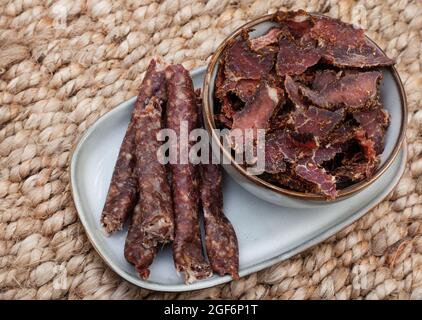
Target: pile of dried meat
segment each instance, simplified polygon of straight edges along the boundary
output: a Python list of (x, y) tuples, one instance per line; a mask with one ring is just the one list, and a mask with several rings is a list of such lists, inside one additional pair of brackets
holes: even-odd
[[(213, 271), (220, 275), (230, 274), (233, 278), (238, 279), (238, 245), (234, 228), (223, 213), (222, 174), (219, 166), (211, 163), (195, 165), (178, 161), (165, 166), (157, 156), (163, 143), (156, 137), (162, 128), (173, 129), (179, 137), (182, 122), (187, 123), (189, 131), (201, 127), (199, 99), (195, 94), (189, 73), (180, 65), (160, 66), (154, 59), (150, 64), (143, 80), (130, 122), (119, 153), (101, 218), (101, 222), (107, 234), (121, 230), (126, 220), (131, 219), (124, 250), (126, 260), (134, 265), (140, 277), (146, 279), (149, 275), (149, 268), (158, 252), (164, 244), (172, 242), (174, 261), (177, 271), (183, 272), (187, 283), (212, 276)], [(205, 245), (208, 261), (203, 251), (199, 219), (202, 210), (205, 230)]]
[(244, 30), (239, 37), (228, 43), (220, 62), (215, 85), (215, 97), (218, 104), (216, 119), (220, 127), (235, 129), (266, 129), (265, 160), (265, 171), (261, 178), (279, 186), (302, 192), (322, 194), (327, 198), (335, 198), (339, 190), (371, 177), (376, 170), (384, 147), (384, 136), (389, 124), (389, 114), (384, 110), (379, 97), (379, 90), (382, 74), (380, 67), (391, 66), (395, 62), (386, 56), (365, 37), (363, 30), (329, 17), (310, 15), (304, 11), (278, 12), (272, 18), (277, 24), (265, 34), (257, 38), (249, 38), (248, 30)]

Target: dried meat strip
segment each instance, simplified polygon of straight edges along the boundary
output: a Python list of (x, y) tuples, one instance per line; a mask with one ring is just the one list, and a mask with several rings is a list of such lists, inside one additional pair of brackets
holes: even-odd
[(321, 54), (316, 46), (317, 42), (308, 35), (314, 24), (314, 18), (306, 12), (302, 10), (290, 12), (279, 11), (274, 16), (274, 20), (278, 22), (281, 30), (281, 37), (279, 34), (279, 48), (277, 56), (276, 69), (278, 76), (295, 75), (299, 75), (303, 73), (309, 68), (317, 64), (321, 58)]
[[(275, 48), (265, 47), (257, 51), (252, 50), (249, 45), (249, 37), (246, 31), (237, 39), (233, 40), (226, 50), (223, 61), (222, 60), (217, 74), (215, 96), (221, 101), (221, 111), (217, 118), (225, 127), (231, 127), (232, 123), (232, 111), (236, 109), (237, 100), (233, 102), (233, 96), (243, 103), (248, 102), (255, 94), (259, 87), (261, 80), (259, 79), (268, 77), (275, 61)], [(230, 98), (230, 94), (233, 94)]]
[(333, 70), (328, 70), (319, 70), (315, 72), (314, 77), (312, 83), (312, 89), (316, 91), (321, 91), (325, 90), (339, 79), (339, 73), (338, 73)]
[(145, 107), (134, 114), (135, 124), (135, 140), (136, 146), (135, 150), (136, 162), (135, 174), (138, 180), (140, 210), (143, 218), (140, 230), (144, 233), (143, 238), (145, 247), (155, 247), (159, 243), (163, 244), (173, 240), (174, 229), (173, 210), (170, 188), (167, 178), (166, 166), (159, 161), (158, 155), (162, 142), (157, 140), (157, 136), (162, 128), (162, 107), (156, 97), (152, 97), (149, 102)]
[(329, 44), (338, 46), (355, 47), (363, 45), (365, 42), (365, 36), (363, 30), (352, 25), (333, 18), (323, 16), (319, 16), (314, 20), (316, 20), (310, 31), (312, 37), (319, 40), (322, 46)]
[(307, 107), (305, 102), (300, 92), (304, 86), (296, 82), (290, 77), (286, 75), (285, 84), (286, 92), (291, 101), (295, 104), (296, 110), (291, 113), (291, 123), (294, 129), (303, 134), (311, 134), (317, 137), (322, 137), (326, 135), (336, 127), (344, 118), (344, 110), (340, 109), (334, 112), (315, 107), (313, 106)]
[[(135, 156), (134, 158), (135, 142), (134, 119), (133, 115), (122, 143), (116, 163), (101, 218), (101, 222), (107, 234), (115, 232), (122, 229), (123, 225), (132, 211), (136, 204), (138, 191), (136, 178), (133, 173), (135, 165)], [(155, 60), (152, 60), (147, 70), (141, 85), (136, 103), (135, 102), (134, 113), (143, 108), (151, 97), (155, 96), (164, 101), (165, 99), (164, 73), (158, 70), (160, 67)]]
[(229, 93), (236, 92), (236, 86), (237, 82), (226, 79), (224, 72), (224, 63), (223, 61), (219, 68), (216, 79), (216, 84), (215, 95), (220, 101), (221, 106), (220, 111), (221, 116), (229, 120), (231, 120), (233, 116), (237, 109), (243, 108), (243, 102), (236, 96)]
[(234, 279), (239, 279), (239, 254), (237, 238), (233, 226), (224, 214), (223, 209), (222, 178), (222, 174), (219, 165), (211, 164), (201, 164), (201, 200), (204, 213), (205, 239), (207, 253), (212, 269), (217, 273), (222, 276), (229, 273)]
[(271, 28), (268, 32), (263, 35), (249, 40), (249, 46), (252, 50), (257, 51), (261, 50), (262, 49), (271, 45), (277, 44), (279, 36), (282, 32), (283, 31), (279, 28)]
[(358, 142), (363, 151), (364, 156), (367, 161), (370, 162), (374, 162), (376, 161), (377, 153), (375, 149), (375, 144), (373, 140), (367, 138), (364, 130), (360, 128), (359, 128), (355, 130), (355, 135), (354, 137)]
[(322, 54), (322, 59), (325, 62), (338, 67), (357, 68), (368, 68), (390, 66), (395, 64), (395, 61), (389, 58), (376, 47), (373, 43), (366, 39), (365, 44), (360, 47), (356, 48), (352, 48), (346, 49), (347, 48), (333, 46), (325, 49)]
[(319, 192), (319, 191), (314, 184), (307, 181), (298, 176), (293, 170), (289, 169), (288, 171), (281, 173), (273, 174), (266, 178), (268, 180), (283, 187), (293, 190), (302, 192), (315, 193)]
[[(297, 136), (290, 134), (285, 130), (278, 130), (267, 135), (265, 148), (266, 164), (266, 173), (273, 174), (271, 179), (276, 181), (281, 185), (297, 191), (320, 193), (330, 198), (336, 197), (335, 178), (326, 172), (326, 170), (318, 166), (324, 162), (331, 160), (341, 149), (337, 147), (318, 147), (318, 144), (310, 136), (299, 138)], [(293, 172), (287, 169), (287, 164), (293, 168)]]
[(215, 87), (216, 91), (219, 87), (221, 87), (224, 82), (225, 78), (225, 67), (224, 60), (221, 60), (219, 63), (217, 72), (215, 82)]
[(325, 162), (332, 160), (338, 154), (342, 152), (342, 148), (339, 146), (325, 146), (319, 148), (314, 151), (312, 158), (313, 162), (314, 162), (318, 165), (322, 164)]
[(368, 71), (370, 72), (350, 73), (346, 74), (336, 82), (325, 89), (318, 92), (304, 86), (300, 86), (300, 92), (315, 105), (322, 108), (329, 109), (335, 109), (344, 106), (350, 110), (359, 109), (375, 103), (378, 97), (378, 85), (382, 78), (382, 73), (378, 71)]
[(231, 128), (233, 123), (233, 117), (238, 111), (244, 107), (244, 102), (239, 99), (236, 95), (231, 94), (227, 94), (220, 99), (221, 103), (220, 104), (220, 111), (218, 115), (217, 116), (217, 120), (218, 120), (226, 127)]
[(279, 11), (274, 14), (273, 20), (279, 23), (280, 28), (284, 31), (291, 35), (294, 39), (299, 40), (303, 37), (308, 34), (311, 29), (314, 25), (315, 19), (309, 14), (303, 10), (299, 10), (297, 11)]
[(248, 79), (240, 79), (236, 84), (235, 92), (238, 97), (244, 102), (246, 102), (252, 98), (259, 87), (260, 81), (256, 80)]
[(344, 110), (340, 109), (334, 112), (327, 110), (311, 106), (306, 109), (299, 109), (292, 113), (292, 120), (294, 128), (297, 132), (304, 134), (311, 134), (317, 137), (323, 137), (330, 133), (344, 118)]
[[(230, 124), (232, 115), (229, 111), (236, 109), (228, 95), (232, 93), (241, 101), (246, 102), (252, 98), (256, 92), (259, 86), (261, 78), (267, 77), (274, 64), (275, 57), (275, 53), (272, 48), (264, 48), (256, 52), (250, 49), (248, 43), (249, 39), (247, 33), (243, 33), (239, 39), (233, 40), (233, 42), (228, 48), (225, 55), (225, 60), (222, 61), (222, 65), (217, 75), (216, 88), (216, 96), (222, 104), (222, 112), (224, 115), (220, 117), (220, 121), (226, 124)], [(224, 74), (220, 71), (224, 69)]]
[[(365, 132), (361, 127), (352, 126), (348, 123), (345, 124), (335, 129), (327, 138), (328, 144), (326, 147), (341, 148), (343, 153), (351, 153), (348, 149), (351, 142), (355, 141), (363, 153), (363, 155), (368, 162), (375, 162), (377, 154), (374, 141), (366, 137)], [(347, 157), (348, 158), (353, 155), (348, 154)]]
[(332, 175), (336, 176), (337, 184), (337, 189), (343, 189), (351, 185), (364, 180), (373, 175), (378, 167), (379, 162), (378, 160), (375, 162), (361, 162), (349, 163), (341, 166), (330, 172)]
[(140, 229), (142, 228), (143, 214), (139, 202), (135, 207), (132, 218), (131, 224), (129, 228), (125, 243), (124, 251), (124, 255), (127, 261), (135, 266), (136, 271), (142, 279), (147, 279), (150, 273), (149, 268), (153, 261), (157, 253), (157, 247), (145, 247), (144, 242), (144, 232)]
[(341, 146), (345, 144), (347, 142), (354, 138), (356, 128), (349, 122), (345, 122), (340, 126), (335, 129), (328, 135), (327, 139), (326, 139), (330, 147), (331, 146)]
[(264, 129), (268, 128), (270, 119), (274, 112), (281, 102), (283, 98), (283, 93), (280, 89), (266, 81), (262, 81), (254, 96), (246, 103), (245, 107), (233, 115), (233, 124), (232, 129)]
[(287, 135), (284, 130), (279, 130), (267, 135), (266, 139), (265, 148), (265, 171), (269, 173), (275, 173), (284, 172), (286, 169), (286, 164), (283, 159), (295, 158), (294, 151), (290, 152), (290, 150), (294, 148), (292, 141), (290, 141), (290, 136)]
[(221, 107), (220, 113), (215, 116), (215, 119), (224, 127), (231, 128), (233, 123), (233, 122), (232, 118), (235, 113), (235, 111), (228, 97), (224, 97)]
[[(186, 282), (189, 283), (197, 279), (203, 279), (212, 275), (211, 267), (205, 259), (202, 249), (198, 214), (199, 204), (199, 185), (197, 167), (190, 163), (185, 164), (179, 163), (170, 164), (172, 176), (172, 188), (174, 209), (175, 227), (175, 238), (173, 244), (173, 253), (176, 269), (180, 272), (184, 272)], [(180, 138), (180, 127), (182, 122), (188, 124), (188, 130), (192, 130), (198, 127), (198, 114), (195, 95), (192, 82), (188, 72), (180, 64), (167, 67), (166, 71), (168, 100), (167, 109), (167, 127), (175, 131)], [(191, 146), (193, 142), (188, 143)]]
[(230, 92), (234, 93), (238, 97), (244, 102), (246, 102), (254, 95), (256, 91), (259, 86), (260, 82), (259, 80), (249, 79), (241, 79), (237, 81), (226, 80), (218, 89), (215, 96), (222, 98)]
[(301, 74), (306, 71), (310, 67), (316, 65), (319, 61), (321, 57), (319, 52), (316, 49), (313, 42), (301, 42), (300, 44), (293, 40), (285, 36), (282, 36), (279, 41), (279, 50), (277, 55), (276, 70), (277, 73), (280, 77), (288, 75), (297, 75)]
[(270, 120), (270, 126), (267, 131), (271, 131), (278, 130), (288, 128), (289, 124), (291, 120), (290, 111), (291, 106), (286, 104), (284, 104), (284, 106), (277, 111)]
[(333, 65), (340, 67), (348, 67), (365, 68), (381, 66), (389, 66), (394, 64), (394, 61), (386, 56), (370, 41), (366, 38), (362, 29), (353, 27), (353, 25), (342, 22), (340, 20), (327, 17), (318, 17), (310, 32), (311, 37), (318, 41), (321, 54), (324, 61)]
[[(347, 123), (344, 125), (334, 130), (330, 136), (330, 144), (327, 148), (332, 148), (337, 150), (337, 154), (343, 154), (342, 160), (340, 165), (333, 169), (330, 169), (330, 174), (336, 177), (337, 189), (342, 189), (352, 184), (360, 181), (372, 175), (377, 168), (380, 159), (376, 156), (376, 152), (374, 142), (366, 137), (364, 130), (360, 127), (354, 127)], [(356, 145), (358, 146), (358, 150), (356, 152)]]
[(280, 24), (280, 28), (295, 39), (303, 41), (313, 39), (317, 41), (318, 45), (315, 51), (319, 52), (323, 61), (338, 67), (345, 67), (368, 68), (380, 66), (389, 66), (394, 64), (394, 60), (390, 59), (369, 40), (364, 35), (364, 31), (340, 20), (322, 16), (312, 16), (302, 10), (294, 12), (285, 12), (281, 11), (276, 13), (274, 19)]
[(295, 75), (291, 77), (294, 81), (307, 86), (311, 86), (313, 80), (315, 76), (315, 71), (314, 69), (318, 66), (315, 66), (308, 69), (303, 73), (299, 75)]
[(368, 138), (374, 141), (375, 145), (375, 149), (377, 154), (382, 154), (384, 147), (384, 138), (385, 132), (389, 125), (389, 114), (379, 106), (378, 106), (370, 110), (365, 110), (357, 112), (353, 116), (359, 123), (365, 131)]
[(232, 81), (237, 81), (241, 79), (252, 79), (259, 80), (269, 74), (274, 64), (276, 52), (270, 48), (264, 48), (258, 52), (251, 50), (248, 45), (248, 35), (244, 33), (242, 36), (232, 42), (226, 50), (225, 59), (225, 73), (226, 79), (230, 79)]
[(311, 156), (318, 147), (318, 145), (314, 138), (308, 135), (303, 136), (295, 134), (284, 129), (280, 130), (277, 130), (267, 134), (265, 145), (265, 171), (269, 173), (277, 173), (286, 171), (286, 166), (285, 162), (293, 163), (302, 158), (305, 157)]
[(273, 174), (285, 172), (286, 170), (286, 163), (284, 162), (284, 158), (282, 154), (278, 154), (274, 152), (269, 152), (271, 153), (266, 154), (265, 161), (265, 172)]
[(293, 80), (290, 76), (286, 76), (284, 82), (285, 88), (288, 98), (292, 101), (295, 106), (304, 109), (307, 107), (307, 103), (304, 100), (299, 90), (301, 86), (302, 85)]
[(320, 193), (321, 193), (329, 198), (334, 199), (337, 194), (335, 177), (327, 173), (324, 168), (320, 168), (312, 159), (306, 158), (299, 161), (295, 168), (295, 171), (297, 175), (306, 180), (315, 184)]

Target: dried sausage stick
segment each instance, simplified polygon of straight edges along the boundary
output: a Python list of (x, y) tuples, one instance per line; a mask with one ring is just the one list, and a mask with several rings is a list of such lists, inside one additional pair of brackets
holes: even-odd
[[(232, 225), (224, 213), (223, 208), (222, 177), (221, 168), (219, 164), (213, 164), (212, 159), (212, 149), (209, 152), (209, 164), (200, 164), (201, 180), (200, 189), (202, 206), (204, 215), (205, 235), (205, 240), (207, 255), (213, 271), (222, 276), (229, 273), (235, 280), (239, 279), (239, 256), (238, 243), (235, 231)], [(202, 106), (201, 91), (197, 89), (196, 94), (199, 118), (202, 127), (204, 127), (202, 119)]]
[(133, 171), (135, 163), (135, 159), (132, 153), (134, 148), (134, 131), (131, 123), (130, 123), (122, 143), (114, 170), (109, 189), (101, 218), (101, 222), (107, 235), (115, 232), (121, 230), (124, 224), (136, 203), (137, 199), (137, 183), (136, 179), (133, 175)]
[[(189, 283), (197, 279), (203, 279), (212, 275), (211, 267), (205, 259), (202, 249), (198, 214), (199, 204), (199, 191), (197, 167), (190, 163), (185, 164), (179, 163), (170, 163), (172, 178), (172, 189), (174, 209), (175, 225), (175, 239), (173, 245), (173, 255), (176, 268), (178, 272), (184, 272), (185, 282)], [(167, 107), (167, 127), (174, 130), (180, 138), (180, 126), (182, 121), (188, 124), (188, 131), (197, 128), (198, 124), (198, 116), (195, 95), (192, 82), (188, 72), (180, 65), (174, 65), (166, 68), (168, 102)], [(193, 144), (189, 142), (189, 147)]]
[(135, 266), (135, 268), (139, 275), (143, 279), (147, 279), (150, 272), (148, 268), (152, 263), (156, 255), (157, 251), (157, 247), (152, 247), (148, 248), (144, 246), (144, 234), (141, 230), (142, 224), (142, 214), (141, 205), (138, 203), (135, 208), (133, 214), (131, 224), (127, 236), (124, 249), (124, 255), (127, 261)]
[(157, 135), (162, 127), (162, 109), (159, 100), (154, 96), (149, 101), (145, 108), (134, 113), (134, 125), (136, 146), (135, 151), (136, 160), (135, 175), (138, 179), (139, 195), (139, 200), (132, 218), (132, 223), (129, 229), (125, 245), (125, 256), (128, 262), (134, 264), (137, 271), (141, 278), (146, 279), (149, 275), (149, 268), (157, 252), (158, 243), (165, 243), (173, 240), (174, 227), (173, 216), (173, 212), (170, 187), (167, 178), (167, 174), (165, 166), (158, 161), (157, 152), (161, 144), (157, 139)]
[[(132, 117), (121, 146), (113, 174), (101, 218), (101, 222), (106, 233), (110, 234), (122, 229), (123, 225), (135, 206), (137, 199), (137, 181), (133, 173), (135, 165), (134, 148), (135, 150), (135, 133), (133, 127), (134, 119)], [(164, 73), (156, 70), (156, 61), (152, 60), (148, 68), (140, 88), (139, 94), (135, 105), (134, 112), (143, 108), (149, 99), (154, 95), (163, 100), (166, 100), (164, 81), (165, 83)]]
[(205, 233), (205, 240), (207, 253), (212, 269), (221, 276), (229, 273), (235, 279), (239, 279), (238, 271), (239, 269), (239, 258), (237, 237), (233, 226), (224, 214), (223, 209), (222, 176), (220, 165), (210, 163), (201, 165), (201, 198), (204, 215)]
[[(139, 197), (126, 240), (124, 253), (127, 261), (135, 265), (136, 270), (141, 278), (146, 279), (149, 275), (149, 268), (157, 252), (158, 243), (165, 243), (173, 240), (174, 228), (173, 211), (170, 187), (167, 178), (166, 166), (160, 163), (158, 157), (158, 151), (162, 143), (157, 140), (157, 136), (162, 128), (162, 107), (165, 97), (158, 97), (154, 96), (145, 98), (144, 107), (134, 110), (133, 117), (133, 129), (135, 133), (135, 146), (134, 153), (136, 160), (134, 175), (138, 181)], [(164, 72), (161, 71), (160, 90), (165, 91), (165, 81)]]
[(166, 243), (173, 240), (174, 229), (173, 210), (172, 198), (165, 165), (159, 162), (158, 155), (158, 151), (163, 143), (157, 140), (157, 136), (162, 128), (162, 109), (160, 103), (156, 97), (152, 97), (144, 109), (134, 114), (135, 124), (135, 141), (136, 145), (135, 152), (136, 160), (135, 175), (138, 179), (139, 197), (140, 210), (142, 211), (141, 231), (144, 233), (144, 247), (155, 247), (159, 243)]

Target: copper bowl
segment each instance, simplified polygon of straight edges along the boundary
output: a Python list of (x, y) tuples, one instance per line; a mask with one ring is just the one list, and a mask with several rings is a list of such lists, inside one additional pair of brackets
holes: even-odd
[[(213, 130), (217, 128), (214, 119), (214, 82), (221, 55), (231, 40), (239, 36), (243, 29), (249, 30), (253, 29), (249, 34), (251, 38), (263, 35), (270, 27), (277, 25), (272, 20), (273, 15), (265, 15), (243, 25), (226, 38), (214, 53), (208, 66), (203, 85), (203, 110), (204, 122), (213, 142), (220, 150), (213, 150), (214, 153), (220, 153), (227, 164), (223, 165), (224, 169), (244, 188), (260, 198), (279, 205), (296, 208), (308, 208), (327, 205), (330, 203), (340, 201), (362, 191), (380, 177), (391, 165), (398, 155), (404, 140), (407, 122), (407, 102), (402, 82), (395, 67), (382, 68), (384, 78), (381, 85), (381, 100), (391, 116), (391, 123), (385, 138), (385, 149), (381, 156), (381, 163), (374, 175), (370, 178), (338, 191), (338, 195), (336, 199), (331, 200), (319, 194), (307, 193), (295, 191), (272, 184), (256, 176), (248, 174), (244, 168), (234, 161), (230, 151), (223, 146), (218, 134)], [(368, 38), (382, 53), (381, 48)]]

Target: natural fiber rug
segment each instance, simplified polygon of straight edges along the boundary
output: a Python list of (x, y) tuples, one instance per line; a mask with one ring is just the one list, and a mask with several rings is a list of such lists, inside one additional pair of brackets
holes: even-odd
[[(239, 1), (217, 0), (204, 1), (172, 0), (156, 2), (145, 0), (62, 0), (58, 1), (30, 0), (2, 1), (0, 5), (0, 292), (0, 299), (161, 298), (198, 298), (295, 299), (320, 298), (354, 299), (358, 298), (381, 299), (422, 298), (422, 49), (421, 45), (422, 3), (416, 0), (320, 1)], [(280, 8), (316, 11), (359, 24), (367, 29), (370, 36), (398, 61), (397, 67), (405, 86), (410, 110), (407, 137), (409, 153), (407, 170), (396, 190), (389, 198), (357, 222), (324, 243), (283, 263), (235, 282), (205, 290), (179, 294), (152, 292), (132, 286), (117, 276), (103, 263), (90, 244), (79, 221), (71, 198), (69, 182), (69, 165), (71, 149), (85, 130), (104, 113), (136, 94), (146, 66), (152, 56), (159, 55), (169, 62), (183, 63), (188, 68), (203, 65), (222, 40), (233, 30), (249, 20)]]

